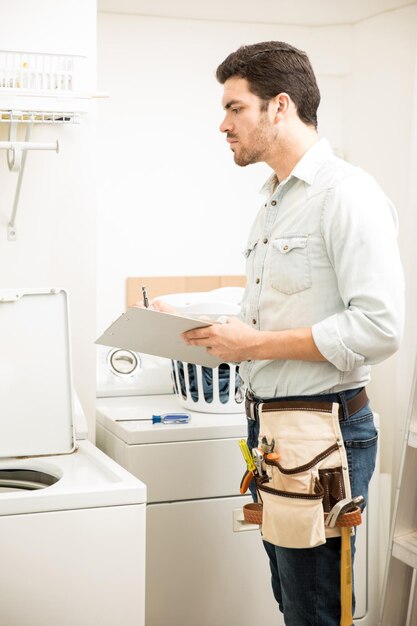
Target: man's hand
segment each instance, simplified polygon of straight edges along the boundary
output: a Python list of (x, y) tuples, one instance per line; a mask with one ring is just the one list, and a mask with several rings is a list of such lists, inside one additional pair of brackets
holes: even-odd
[(224, 323), (215, 323), (209, 326), (192, 330), (185, 332), (182, 336), (187, 344), (206, 347), (208, 353), (218, 357), (225, 362), (239, 362), (251, 359), (253, 354), (253, 350), (257, 345), (259, 338), (259, 332), (237, 318), (231, 317)]
[(236, 318), (232, 317), (225, 324), (217, 323), (210, 326), (189, 331), (181, 335), (189, 345), (204, 346), (210, 354), (217, 356), (225, 362), (239, 362), (247, 360), (296, 360), (325, 362), (325, 358), (318, 350), (313, 339), (311, 328), (298, 328), (279, 331), (263, 331), (257, 330)]

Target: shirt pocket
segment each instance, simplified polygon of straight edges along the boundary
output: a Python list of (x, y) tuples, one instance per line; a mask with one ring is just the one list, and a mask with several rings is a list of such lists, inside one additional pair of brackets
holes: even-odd
[(271, 267), (270, 279), (272, 288), (289, 295), (308, 289), (312, 285), (310, 261), (308, 251), (308, 235), (288, 235), (272, 240)]

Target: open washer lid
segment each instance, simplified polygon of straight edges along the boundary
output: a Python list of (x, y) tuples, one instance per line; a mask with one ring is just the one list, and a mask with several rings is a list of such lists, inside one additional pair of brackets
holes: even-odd
[(74, 449), (75, 439), (73, 423), (72, 390), (67, 295), (64, 290), (1, 289), (0, 297), (0, 457), (11, 457), (45, 455), (68, 453)]

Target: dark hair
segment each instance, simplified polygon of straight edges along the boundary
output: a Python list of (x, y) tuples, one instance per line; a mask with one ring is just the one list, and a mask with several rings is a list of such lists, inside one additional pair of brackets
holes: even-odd
[(317, 111), (320, 101), (320, 94), (312, 67), (306, 53), (284, 42), (270, 41), (240, 47), (223, 61), (216, 70), (216, 78), (223, 85), (230, 77), (240, 77), (247, 80), (251, 91), (263, 101), (262, 109), (266, 109), (269, 101), (281, 92), (287, 93), (296, 106), (298, 115), (304, 123), (314, 125), (317, 129)]

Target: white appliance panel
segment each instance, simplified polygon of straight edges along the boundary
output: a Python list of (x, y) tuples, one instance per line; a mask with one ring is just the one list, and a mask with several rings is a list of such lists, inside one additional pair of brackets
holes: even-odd
[(146, 395), (155, 394), (173, 394), (172, 368), (171, 360), (128, 350), (115, 349), (97, 345), (96, 350), (97, 376), (97, 397), (124, 396), (142, 394)]
[(1, 349), (0, 372), (0, 395), (2, 402), (0, 417), (0, 457), (34, 456), (43, 454), (48, 455), (71, 452), (75, 444), (73, 417), (69, 330), (67, 296), (65, 290), (0, 290), (0, 341)]
[(147, 511), (147, 579), (146, 626), (250, 626), (257, 624), (283, 626), (284, 622), (272, 594), (269, 583), (270, 575), (267, 555), (263, 548), (258, 529), (233, 532), (233, 512), (251, 499), (247, 497), (239, 497), (149, 505)]
[(1, 597), (0, 608), (0, 625), (9, 626), (144, 626), (145, 586), (145, 532), (146, 504), (131, 505), (0, 517), (0, 551), (1, 557), (0, 580)]
[[(243, 459), (236, 439), (223, 439), (179, 442), (129, 446), (119, 440), (112, 440), (112, 436), (98, 423), (96, 433), (98, 446), (105, 450), (135, 476), (139, 477), (148, 487), (148, 502), (160, 502), (229, 496), (238, 494), (240, 482), (245, 470)], [(105, 443), (110, 440), (109, 445)]]

